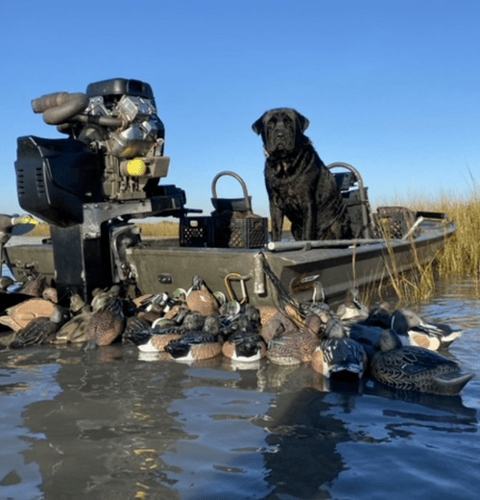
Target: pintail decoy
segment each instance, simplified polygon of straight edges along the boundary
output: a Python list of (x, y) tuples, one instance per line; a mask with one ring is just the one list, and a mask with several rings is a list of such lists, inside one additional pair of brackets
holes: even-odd
[(359, 293), (357, 288), (351, 288), (347, 290), (345, 299), (344, 303), (339, 306), (336, 313), (340, 320), (348, 322), (352, 322), (361, 320), (365, 319), (369, 316), (369, 312), (367, 307), (362, 304), (359, 298)]
[(32, 345), (37, 345), (46, 343), (51, 340), (56, 333), (69, 318), (69, 311), (57, 305), (52, 315), (48, 318), (44, 317), (38, 317), (29, 322), (29, 324), (18, 332), (10, 347), (16, 349)]
[(420, 316), (410, 309), (403, 309), (394, 312), (392, 316), (391, 328), (395, 330), (400, 336), (403, 343), (426, 348), (430, 350), (436, 350), (447, 347), (455, 340), (459, 338), (463, 335), (463, 330), (453, 328), (449, 325), (424, 321)]
[(403, 347), (398, 335), (393, 330), (383, 330), (380, 345), (380, 351), (375, 354), (371, 361), (371, 373), (374, 378), (383, 383), (404, 390), (410, 390), (439, 395), (458, 395), (466, 384), (474, 377), (473, 373), (462, 373), (458, 364), (452, 360), (446, 358), (435, 352), (421, 347), (411, 346)]

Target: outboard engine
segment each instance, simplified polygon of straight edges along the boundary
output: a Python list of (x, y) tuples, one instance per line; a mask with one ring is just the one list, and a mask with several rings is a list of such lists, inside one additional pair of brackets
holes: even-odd
[(89, 84), (85, 94), (61, 92), (45, 95), (32, 101), (33, 112), (43, 113), (44, 122), (56, 126), (60, 132), (67, 134), (69, 138), (51, 139), (28, 136), (18, 138), (17, 160), (15, 164), (19, 204), (23, 209), (50, 224), (56, 273), (56, 285), (60, 296), (65, 296), (68, 288), (89, 299), (94, 288), (129, 280), (129, 268), (123, 256), (127, 247), (134, 245), (140, 240), (138, 228), (127, 221), (132, 218), (143, 218), (153, 216), (181, 216), (188, 212), (184, 207), (186, 200), (184, 191), (172, 185), (159, 185), (159, 181), (168, 174), (170, 159), (163, 155), (165, 132), (164, 125), (158, 116), (154, 96), (150, 85), (140, 81), (118, 78)]

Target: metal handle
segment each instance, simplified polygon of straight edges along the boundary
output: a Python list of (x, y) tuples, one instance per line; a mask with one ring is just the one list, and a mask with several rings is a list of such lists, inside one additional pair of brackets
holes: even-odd
[(214, 178), (212, 182), (212, 197), (217, 198), (216, 188), (216, 184), (219, 178), (226, 175), (233, 177), (238, 180), (241, 185), (243, 192), (247, 209), (250, 211), (252, 210), (250, 200), (248, 193), (247, 187), (243, 179), (239, 175), (234, 172), (228, 171), (224, 171), (217, 174)]
[(349, 164), (342, 162), (336, 162), (328, 165), (327, 164), (327, 168), (331, 170), (334, 168), (344, 168), (351, 171), (355, 176), (357, 180), (361, 204), (362, 217), (362, 221), (364, 228), (364, 235), (367, 239), (370, 237), (369, 224), (369, 218), (367, 206), (368, 202), (366, 192), (364, 186), (363, 179), (359, 171)]

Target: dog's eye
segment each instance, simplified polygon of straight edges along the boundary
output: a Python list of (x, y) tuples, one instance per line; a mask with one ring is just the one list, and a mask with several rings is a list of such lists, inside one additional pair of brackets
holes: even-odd
[(285, 125), (287, 125), (287, 126), (292, 124), (292, 122), (291, 118), (289, 118), (288, 116), (283, 119), (285, 120), (283, 120)]
[(267, 127), (270, 129), (274, 128), (276, 124), (276, 120), (275, 119), (271, 119), (267, 124)]

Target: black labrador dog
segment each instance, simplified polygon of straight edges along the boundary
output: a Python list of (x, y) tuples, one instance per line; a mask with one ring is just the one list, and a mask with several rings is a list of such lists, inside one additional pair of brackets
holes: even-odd
[(266, 154), (265, 173), (266, 188), (269, 198), (273, 232), (272, 237), (275, 242), (281, 240), (284, 215), (292, 222), (291, 232), (295, 240), (314, 240), (351, 238), (351, 230), (345, 204), (333, 175), (317, 154), (310, 140), (304, 133), (309, 124), (309, 120), (292, 108), (278, 108), (265, 112), (252, 126), (253, 130), (262, 137)]

